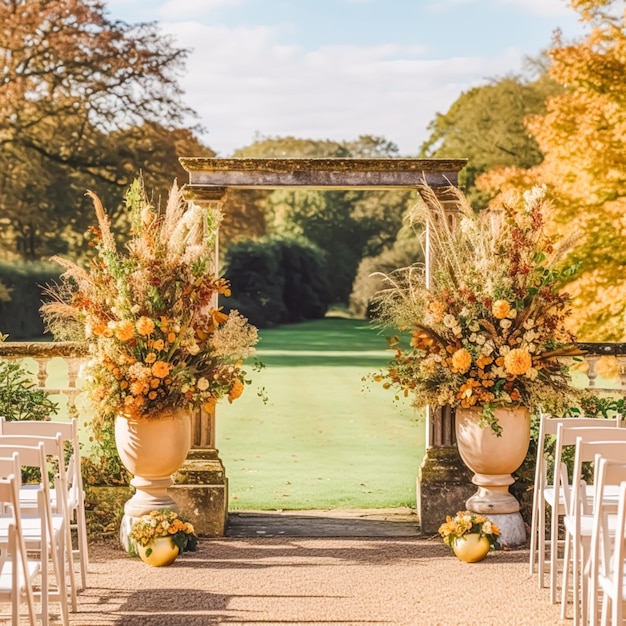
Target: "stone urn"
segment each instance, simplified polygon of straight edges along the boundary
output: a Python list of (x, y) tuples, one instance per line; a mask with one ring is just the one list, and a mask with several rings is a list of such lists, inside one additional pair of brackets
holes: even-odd
[(526, 457), (530, 440), (530, 412), (526, 407), (494, 408), (494, 413), (502, 429), (501, 436), (497, 436), (490, 428), (479, 426), (482, 407), (468, 409), (456, 408), (456, 436), (458, 450), (462, 460), (474, 474), (472, 481), (479, 488), (466, 502), (466, 508), (470, 511), (487, 516), (499, 526), (502, 532), (501, 542), (511, 547), (524, 544), (526, 538), (523, 521), (519, 512), (519, 502), (509, 491), (509, 486), (515, 482), (511, 474), (520, 467)]
[(165, 508), (178, 511), (176, 503), (168, 493), (168, 489), (173, 483), (172, 476), (182, 465), (191, 446), (191, 416), (189, 410), (174, 408), (148, 418), (132, 419), (120, 415), (115, 418), (115, 435), (116, 447), (123, 465), (134, 476), (130, 483), (136, 490), (133, 496), (124, 505), (124, 517), (120, 534), (123, 546), (128, 550), (128, 534), (133, 523), (136, 519), (151, 511)]

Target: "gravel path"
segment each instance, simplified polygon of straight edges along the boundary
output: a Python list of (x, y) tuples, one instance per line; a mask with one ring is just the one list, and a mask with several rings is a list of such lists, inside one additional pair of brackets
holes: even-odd
[[(256, 512), (230, 513), (228, 538), (200, 539), (198, 552), (181, 555), (172, 566), (156, 569), (128, 556), (116, 542), (91, 544), (88, 588), (79, 595), (78, 612), (70, 615), (70, 626), (205, 626), (209, 625), (310, 626), (330, 624), (344, 626), (388, 625), (423, 626), (545, 626), (569, 624), (559, 619), (559, 606), (549, 604), (548, 589), (538, 589), (536, 578), (528, 574), (528, 549), (492, 552), (482, 563), (470, 564), (460, 562), (438, 537), (426, 538), (419, 535), (414, 511), (404, 509)], [(59, 626), (58, 605), (51, 604), (53, 626)], [(2, 626), (11, 620), (0, 620)]]
[(355, 625), (388, 624), (417, 626), (494, 625), (534, 626), (560, 624), (558, 607), (549, 604), (547, 589), (537, 589), (536, 579), (528, 575), (527, 550), (491, 553), (484, 562), (473, 564), (461, 563), (440, 541), (414, 538), (223, 538), (202, 540), (196, 553), (186, 553), (168, 568), (151, 568), (111, 545), (93, 546), (88, 589), (79, 595), (79, 613), (71, 614), (71, 625), (194, 626), (215, 624), (282, 625), (305, 625), (330, 624)]

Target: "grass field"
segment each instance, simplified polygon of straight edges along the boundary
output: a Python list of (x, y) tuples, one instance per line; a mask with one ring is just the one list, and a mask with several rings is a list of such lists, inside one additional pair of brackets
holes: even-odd
[[(407, 402), (394, 403), (393, 393), (372, 382), (364, 383), (361, 376), (375, 371), (390, 359), (384, 338), (370, 329), (364, 321), (335, 318), (262, 331), (257, 356), (266, 366), (261, 373), (252, 373), (253, 385), (232, 405), (219, 405), (217, 411), (217, 443), (229, 480), (231, 510), (262, 509), (369, 508), (415, 505), (415, 481), (424, 452), (424, 422)], [(255, 394), (263, 386), (269, 399), (266, 404)]]

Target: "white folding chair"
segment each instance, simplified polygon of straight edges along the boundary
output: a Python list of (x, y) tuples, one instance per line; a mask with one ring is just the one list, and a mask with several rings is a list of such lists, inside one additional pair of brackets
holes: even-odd
[[(550, 482), (548, 469), (549, 463), (547, 452), (548, 440), (556, 438), (558, 425), (562, 422), (566, 428), (578, 427), (615, 428), (618, 420), (614, 419), (592, 418), (559, 418), (546, 414), (541, 414), (537, 447), (537, 455), (534, 485), (530, 539), (530, 551), (529, 564), (531, 576), (534, 572), (534, 566), (537, 562), (538, 578), (538, 584), (541, 589), (544, 585), (545, 579), (546, 553), (546, 507), (549, 507), (553, 519), (564, 513), (564, 499), (554, 481)], [(556, 571), (553, 576), (550, 572), (551, 603), (556, 603)], [(556, 536), (553, 531), (550, 538), (550, 564), (552, 561), (552, 538)], [(558, 452), (558, 463), (560, 463), (562, 448), (562, 443)], [(571, 440), (571, 445), (575, 445), (575, 440)]]
[[(41, 478), (37, 491), (36, 508), (31, 501), (25, 504), (20, 501), (21, 522), (26, 550), (39, 553), (42, 566), (42, 588), (41, 592), (42, 610), (42, 624), (47, 625), (49, 618), (48, 611), (42, 607), (49, 600), (57, 601), (60, 605), (61, 615), (64, 626), (69, 626), (68, 591), (66, 575), (70, 575), (70, 590), (74, 583), (71, 546), (67, 548), (68, 526), (66, 513), (51, 513), (50, 492), (46, 444), (54, 455), (54, 444), (58, 445), (58, 438), (40, 438), (36, 445), (24, 445), (24, 441), (29, 441), (28, 437), (5, 437), (0, 437), (0, 456), (7, 456), (17, 452), (21, 468), (30, 467), (38, 469)], [(10, 519), (6, 516), (0, 516), (0, 538), (7, 536)], [(52, 564), (56, 586), (54, 591), (50, 589), (47, 573), (48, 559)], [(20, 443), (8, 442), (14, 439)], [(67, 557), (68, 567), (64, 566)]]
[[(68, 443), (71, 449), (66, 463), (65, 470), (67, 482), (67, 504), (70, 517), (70, 529), (76, 530), (77, 540), (77, 550), (72, 551), (80, 564), (80, 589), (84, 591), (87, 583), (86, 579), (88, 567), (88, 540), (84, 498), (84, 492), (82, 476), (78, 427), (78, 420), (74, 418), (67, 422), (30, 420), (7, 421), (4, 417), (0, 417), (0, 435), (19, 435), (51, 437), (61, 436), (64, 449)], [(58, 505), (55, 489), (51, 489), (51, 498), (53, 510), (58, 512)], [(28, 497), (27, 493), (22, 493), (22, 500)]]
[[(624, 497), (621, 493), (622, 484), (626, 485), (626, 461), (609, 459), (598, 455), (595, 462), (595, 476), (594, 483), (596, 487), (594, 500), (596, 504), (594, 511), (588, 572), (588, 581), (589, 593), (587, 623), (595, 626), (598, 622), (598, 597), (600, 589), (600, 576), (605, 583), (602, 589), (603, 601), (603, 621), (606, 622), (608, 602), (619, 602), (618, 592), (620, 587), (614, 584), (618, 579), (613, 580), (615, 562), (613, 556), (616, 547), (615, 538), (619, 533), (616, 529), (620, 501)], [(621, 623), (621, 619), (612, 623)], [(619, 615), (615, 615), (616, 621)]]
[[(574, 625), (577, 626), (587, 618), (588, 580), (583, 574), (588, 565), (593, 524), (593, 512), (598, 505), (594, 500), (582, 479), (583, 463), (595, 461), (598, 454), (607, 458), (620, 459), (626, 458), (626, 436), (620, 439), (617, 432), (624, 433), (623, 428), (618, 431), (604, 431), (595, 435), (599, 440), (586, 440), (581, 436), (577, 437), (573, 471), (571, 494), (564, 519), (565, 547), (563, 565), (561, 618), (565, 620), (567, 609), (567, 596), (569, 589), (569, 567), (572, 562), (572, 599)], [(594, 485), (591, 493), (595, 493), (596, 489)], [(567, 471), (562, 465), (561, 472)]]
[[(0, 458), (0, 506), (11, 517), (7, 527), (7, 534), (5, 542), (0, 539), (0, 601), (11, 603), (11, 623), (17, 625), (20, 621), (20, 606), (24, 601), (27, 605), (29, 625), (35, 626), (36, 617), (33, 588), (37, 578), (41, 573), (41, 562), (29, 559), (26, 550), (23, 535), (19, 502), (20, 467), (17, 452), (10, 458)], [(47, 610), (47, 602), (42, 597), (42, 612)]]

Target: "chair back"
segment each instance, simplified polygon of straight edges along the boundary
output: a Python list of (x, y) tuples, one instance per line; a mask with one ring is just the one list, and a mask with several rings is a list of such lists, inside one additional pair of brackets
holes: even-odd
[[(586, 491), (583, 487), (584, 483), (583, 476), (583, 463), (594, 462), (602, 458), (617, 460), (626, 459), (626, 437), (622, 440), (616, 439), (608, 440), (590, 441), (577, 437), (572, 482), (572, 493), (569, 507), (570, 513), (575, 514), (575, 506), (579, 511), (578, 515), (591, 515), (597, 505), (596, 496), (598, 491), (596, 486), (590, 502), (586, 496)], [(598, 469), (596, 467), (593, 473), (597, 474)]]
[(40, 565), (29, 561), (23, 536), (19, 502), (20, 467), (17, 453), (8, 458), (0, 458), (0, 505), (3, 510), (9, 511), (10, 521), (7, 528), (6, 541), (6, 548), (3, 552), (1, 564), (3, 572), (6, 564), (10, 563), (11, 576), (9, 584), (0, 585), (0, 597), (6, 601), (10, 601), (12, 605), (12, 624), (20, 623), (19, 616), (19, 607), (22, 597), (27, 603), (29, 624), (35, 626), (36, 620), (33, 586), (33, 580), (41, 570)]
[(80, 449), (78, 426), (78, 418), (73, 418), (67, 422), (55, 421), (31, 420), (8, 420), (0, 416), (0, 436), (30, 436), (52, 438), (60, 436), (62, 448), (67, 454), (67, 443), (70, 447), (69, 454), (65, 461), (65, 475), (67, 483), (68, 503), (70, 507), (75, 506), (79, 499), (83, 497), (83, 483), (81, 470)]
[[(621, 585), (616, 585), (623, 577), (623, 563), (624, 555), (618, 556), (618, 545), (621, 544), (622, 550), (626, 531), (626, 462), (597, 455), (595, 478), (596, 495), (594, 499), (597, 504), (594, 514), (590, 554), (589, 579), (589, 623), (593, 624), (597, 623), (598, 609), (598, 592), (601, 585), (604, 594), (621, 603), (622, 599), (617, 597), (621, 592)], [(617, 488), (617, 498), (606, 497), (609, 490)], [(622, 561), (622, 572), (620, 575), (618, 558)], [(614, 515), (617, 508), (617, 517)]]

